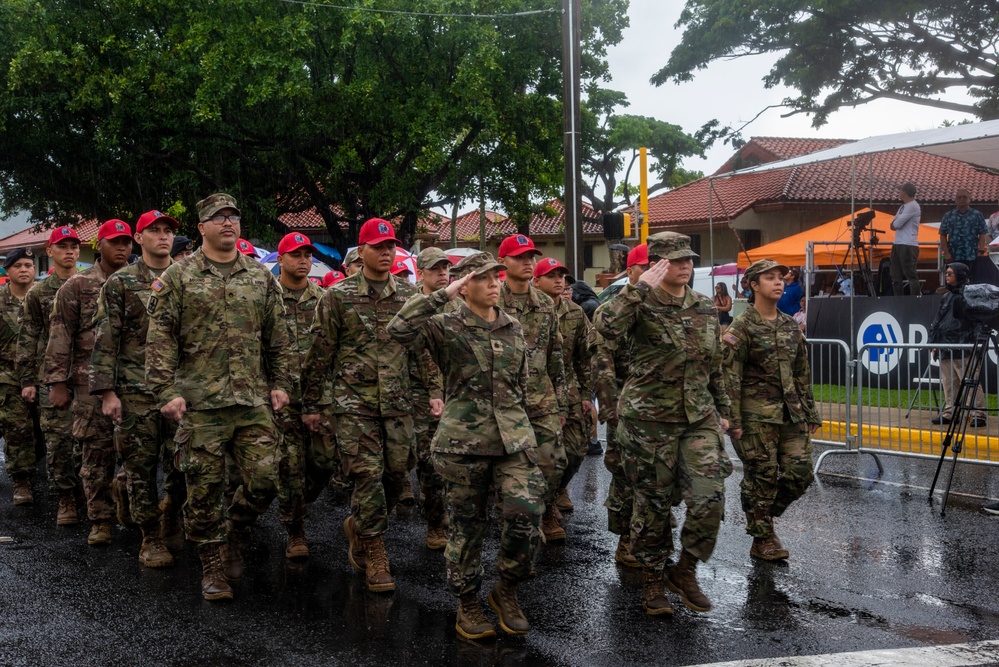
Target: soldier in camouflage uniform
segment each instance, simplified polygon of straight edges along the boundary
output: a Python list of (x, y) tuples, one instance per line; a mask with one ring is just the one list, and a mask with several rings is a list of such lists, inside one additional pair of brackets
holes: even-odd
[[(495, 262), (489, 253), (480, 253), (461, 260), (454, 270), (459, 279), (429, 296), (421, 294), (410, 299), (388, 326), (393, 337), (416, 351), (426, 347), (445, 377), (446, 398), (440, 424), (431, 446), (434, 465), (446, 483), (450, 521), (446, 554), (448, 589), (461, 600), (455, 627), (461, 636), (475, 640), (495, 635), (495, 629), (479, 607), (478, 596), (482, 578), (481, 551), (490, 509), (498, 491), (501, 532), (498, 560), (499, 580), (489, 596), (490, 605), (497, 611), (501, 627), (509, 634), (524, 634), (531, 628), (517, 601), (516, 586), (531, 575), (533, 555), (537, 550), (544, 480), (538, 467), (534, 433), (526, 411), (529, 362), (521, 325), (498, 307), (500, 288), (498, 273), (506, 267)], [(446, 304), (461, 291), (466, 299), (445, 312)]]
[(110, 544), (112, 537), (112, 518), (116, 509), (111, 497), (111, 485), (115, 472), (115, 453), (113, 439), (113, 423), (102, 412), (100, 399), (89, 393), (89, 371), (96, 331), (94, 320), (97, 310), (100, 291), (109, 275), (126, 265), (132, 249), (131, 228), (123, 220), (111, 219), (102, 224), (98, 231), (99, 262), (69, 278), (56, 294), (53, 306), (49, 338), (45, 353), (43, 382), (50, 387), (50, 401), (58, 408), (71, 407), (73, 418), (73, 435), (79, 442), (81, 449), (80, 475), (87, 504), (87, 513), (92, 525), (87, 544), (98, 546)]
[[(439, 370), (428, 351), (423, 350), (420, 367), (423, 372), (413, 379), (413, 401), (415, 405), (430, 404), (430, 410), (419, 409), (414, 412), (414, 423), (416, 438), (417, 470), (422, 500), (421, 511), (427, 525), (426, 547), (433, 550), (443, 550), (447, 545), (446, 522), (446, 498), (444, 482), (434, 468), (431, 459), (431, 442), (436, 432), (443, 407), (443, 380)], [(448, 285), (451, 263), (444, 251), (431, 246), (421, 251), (417, 258), (418, 284), (421, 293), (428, 296)]]
[(352, 248), (347, 254), (342, 262), (343, 270), (347, 277), (351, 277), (360, 271), (362, 267), (362, 263), (359, 255), (358, 248)]
[(23, 310), (24, 300), (34, 281), (35, 272), (34, 253), (30, 248), (18, 248), (8, 252), (3, 265), (9, 279), (8, 283), (0, 287), (0, 430), (5, 440), (4, 453), (7, 472), (13, 483), (13, 503), (17, 505), (33, 503), (32, 490), (36, 465), (35, 434), (30, 406), (21, 395), (21, 383), (15, 371), (15, 359), (20, 317)]
[[(618, 409), (627, 437), (621, 442), (623, 465), (635, 491), (631, 528), (633, 553), (644, 568), (643, 605), (649, 615), (672, 614), (673, 608), (664, 593), (664, 585), (680, 595), (685, 605), (693, 611), (710, 611), (711, 603), (700, 589), (696, 577), (697, 560), (707, 561), (713, 551), (724, 507), (724, 479), (733, 470), (721, 442), (731, 407), (722, 376), (718, 318), (712, 300), (687, 287), (696, 254), (691, 250), (688, 236), (665, 231), (647, 238), (651, 268), (641, 276), (635, 286), (626, 286), (596, 317), (596, 327), (604, 337), (612, 340), (627, 335), (631, 345), (630, 375), (622, 390)], [(683, 550), (678, 562), (664, 578), (664, 568), (673, 546), (670, 524), (671, 506), (676, 484), (683, 488), (688, 510), (681, 534)]]
[[(622, 465), (621, 446), (618, 439), (623, 433), (623, 429), (619, 427), (618, 406), (621, 391), (630, 374), (630, 346), (626, 333), (613, 340), (604, 339), (594, 328), (590, 330), (593, 336), (595, 387), (599, 408), (599, 419), (606, 423), (607, 448), (604, 459), (604, 465), (612, 475), (607, 498), (604, 504), (607, 509), (609, 531), (620, 536), (615, 553), (615, 562), (627, 567), (638, 568), (643, 567), (632, 553), (630, 535), (633, 504), (633, 492)], [(649, 268), (647, 244), (639, 244), (628, 253), (626, 271), (630, 286), (636, 285), (639, 277)], [(597, 314), (606, 307), (606, 303), (597, 308)]]
[(531, 285), (536, 258), (540, 253), (528, 237), (518, 234), (506, 238), (499, 246), (499, 260), (509, 267), (500, 295), (499, 307), (520, 323), (527, 343), (530, 372), (528, 379), (527, 407), (537, 442), (539, 464), (547, 484), (545, 495), (546, 508), (542, 523), (542, 531), (547, 541), (565, 540), (565, 530), (560, 524), (561, 515), (554, 503), (563, 472), (568, 463), (561, 431), (566, 422), (568, 406), (561, 336), (554, 304), (551, 298)]
[(569, 272), (559, 261), (552, 258), (543, 258), (536, 263), (532, 285), (554, 300), (562, 342), (562, 355), (565, 372), (568, 413), (562, 436), (567, 458), (567, 466), (561, 477), (555, 504), (560, 511), (568, 512), (574, 509), (567, 490), (568, 485), (585, 458), (589, 447), (589, 434), (592, 424), (591, 420), (593, 388), (591, 368), (592, 354), (590, 331), (592, 327), (583, 309), (569, 298), (563, 298), (562, 293)]
[(54, 271), (30, 289), (24, 300), (24, 307), (16, 350), (15, 373), (21, 384), (23, 398), (30, 403), (38, 403), (40, 420), (46, 443), (46, 454), (49, 483), (58, 493), (57, 525), (72, 525), (78, 523), (78, 501), (82, 494), (79, 477), (80, 459), (79, 447), (73, 436), (73, 416), (70, 409), (57, 407), (51, 402), (49, 390), (43, 383), (43, 362), (49, 337), (51, 312), (56, 292), (77, 270), (80, 241), (75, 231), (69, 227), (59, 227), (51, 232), (45, 252), (52, 261)]
[(313, 333), (315, 339), (302, 370), (303, 419), (314, 432), (320, 427), (319, 402), (331, 369), (334, 375), (334, 411), (337, 421), (337, 439), (347, 476), (353, 484), (352, 511), (343, 524), (348, 541), (348, 560), (355, 570), (365, 572), (367, 590), (386, 593), (396, 588), (382, 536), (388, 527), (388, 515), (399, 500), (414, 445), (413, 408), (409, 378), (416, 358), (389, 336), (385, 326), (416, 290), (406, 282), (396, 280), (390, 273), (395, 258), (396, 238), (390, 222), (374, 217), (363, 224), (359, 234), (359, 249), (364, 269), (326, 291), (318, 306)]
[[(209, 601), (232, 599), (233, 591), (227, 580), (239, 580), (244, 574), (243, 553), (250, 527), (276, 496), (280, 454), (273, 414), (287, 406), (294, 383), (294, 354), (283, 315), (280, 284), (262, 264), (236, 251), (241, 216), (232, 196), (216, 193), (197, 203), (203, 246), (188, 259), (170, 266), (151, 286), (153, 291), (146, 306), (150, 316), (146, 349), (146, 380), (164, 416), (180, 424), (175, 436), (179, 469), (186, 475), (187, 493), (184, 515), (187, 538), (197, 543), (203, 568), (202, 595)], [(225, 454), (237, 461), (241, 482), (228, 509), (224, 505)]]
[[(279, 517), (288, 534), (285, 557), (292, 560), (305, 560), (310, 556), (304, 529), (308, 503), (314, 501), (325, 486), (339, 461), (339, 456), (335, 454), (335, 441), (329, 428), (313, 434), (302, 421), (301, 369), (312, 342), (311, 330), (318, 304), (324, 291), (308, 278), (315, 249), (308, 237), (300, 233), (291, 233), (282, 238), (278, 246), (278, 259), (285, 317), (294, 354), (294, 370), (296, 381), (289, 406), (275, 415), (281, 435), (281, 462), (279, 468)], [(329, 383), (324, 389), (321, 404), (327, 420), (331, 419), (332, 387)]]
[[(175, 562), (169, 550), (179, 551), (183, 546), (183, 533), (179, 523), (179, 510), (186, 496), (183, 475), (175, 469), (173, 436), (177, 426), (162, 415), (145, 379), (145, 349), (149, 320), (146, 304), (152, 291), (151, 284), (172, 262), (170, 254), (178, 221), (153, 209), (137, 220), (134, 240), (141, 248), (141, 259), (109, 276), (100, 293), (96, 318), (96, 332), (89, 373), (89, 392), (101, 400), (101, 412), (114, 423), (114, 442), (125, 472), (131, 520), (140, 527), (143, 537), (138, 556), (139, 563), (151, 568), (169, 567)], [(157, 474), (161, 461), (164, 472), (164, 499), (159, 501)]]
[(723, 336), (725, 379), (732, 406), (731, 434), (734, 446), (744, 465), (744, 475), (741, 486), (741, 500), (747, 523), (746, 530), (753, 538), (750, 556), (769, 561), (786, 559), (789, 555), (774, 531), (773, 520), (806, 491), (813, 478), (811, 434), (822, 424), (813, 397), (805, 338), (793, 318), (779, 311), (776, 304), (782, 293), (788, 268), (768, 258), (750, 264), (745, 275), (752, 292), (749, 298), (751, 306), (734, 320)]

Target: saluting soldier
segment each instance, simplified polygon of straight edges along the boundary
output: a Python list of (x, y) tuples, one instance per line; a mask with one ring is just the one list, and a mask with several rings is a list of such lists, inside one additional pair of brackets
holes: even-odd
[[(177, 426), (161, 414), (145, 377), (146, 340), (149, 321), (146, 304), (152, 291), (152, 282), (161, 275), (172, 262), (170, 254), (178, 224), (175, 219), (155, 209), (142, 214), (137, 221), (134, 239), (141, 249), (141, 258), (109, 276), (100, 293), (96, 324), (96, 333), (89, 374), (89, 392), (100, 399), (102, 413), (114, 422), (114, 440), (126, 475), (131, 519), (140, 527), (143, 537), (138, 556), (139, 563), (151, 568), (169, 567), (175, 563), (171, 551), (181, 551), (184, 538), (179, 516), (186, 494), (183, 475), (175, 469), (173, 436)], [(164, 498), (159, 500), (157, 474), (161, 463), (164, 471)]]
[(741, 500), (747, 523), (746, 532), (753, 537), (750, 557), (771, 561), (787, 559), (789, 555), (774, 531), (774, 519), (782, 515), (789, 505), (804, 494), (813, 479), (811, 435), (822, 423), (813, 398), (806, 342), (795, 320), (777, 309), (777, 302), (782, 294), (787, 267), (771, 259), (762, 259), (751, 264), (744, 275), (751, 290), (748, 308), (734, 320), (723, 336), (726, 386), (732, 403), (731, 435), (734, 447), (745, 467), (741, 488)]
[(566, 533), (560, 522), (561, 517), (554, 502), (567, 461), (561, 430), (565, 424), (568, 406), (561, 336), (554, 304), (551, 298), (531, 285), (535, 264), (540, 253), (528, 236), (518, 234), (505, 238), (498, 248), (499, 261), (508, 267), (505, 280), (500, 291), (499, 307), (521, 324), (528, 347), (528, 359), (531, 371), (528, 379), (527, 408), (537, 442), (539, 465), (546, 479), (545, 512), (542, 522), (542, 531), (547, 541), (565, 540)]
[(79, 237), (71, 227), (64, 226), (52, 230), (46, 246), (46, 253), (53, 265), (53, 271), (30, 289), (24, 299), (24, 307), (16, 350), (15, 371), (22, 387), (21, 394), (26, 401), (38, 404), (40, 423), (45, 439), (49, 484), (58, 494), (57, 525), (72, 525), (78, 523), (78, 501), (83, 498), (79, 475), (80, 449), (73, 435), (73, 415), (68, 406), (58, 407), (51, 402), (49, 387), (43, 383), (45, 351), (49, 340), (51, 315), (56, 292), (77, 270), (80, 246)]
[[(187, 495), (184, 516), (187, 538), (197, 543), (203, 568), (202, 595), (209, 601), (232, 599), (231, 581), (240, 580), (244, 573), (243, 553), (250, 527), (276, 496), (280, 453), (273, 413), (287, 407), (294, 384), (292, 350), (282, 308), (281, 290), (276, 278), (260, 263), (236, 250), (242, 217), (232, 196), (218, 192), (197, 203), (203, 246), (187, 260), (171, 265), (153, 284), (147, 307), (150, 316), (146, 352), (146, 380), (164, 416), (180, 424), (175, 436), (180, 470), (186, 475)], [(228, 453), (239, 468), (241, 482), (228, 509), (224, 505), (225, 457)]]
[[(714, 548), (724, 507), (724, 479), (733, 470), (722, 443), (722, 433), (726, 429), (731, 404), (724, 385), (717, 313), (711, 298), (693, 291), (686, 285), (694, 269), (688, 236), (664, 231), (647, 238), (650, 267), (634, 286), (628, 285), (596, 315), (596, 327), (603, 336), (613, 340), (627, 334), (631, 347), (630, 373), (620, 396), (619, 413), (627, 437), (621, 442), (623, 466), (635, 492), (631, 528), (633, 554), (644, 568), (643, 606), (649, 615), (672, 614), (674, 609), (664, 594), (664, 584), (679, 595), (689, 609), (700, 612), (711, 610), (711, 604), (700, 588), (696, 578), (697, 561), (707, 562)], [(674, 547), (670, 527), (671, 506), (677, 484), (682, 488), (688, 511), (680, 536), (683, 549), (678, 563), (664, 576), (664, 567)]]
[(337, 422), (337, 438), (346, 474), (353, 487), (351, 513), (343, 523), (348, 542), (348, 560), (355, 570), (365, 572), (367, 590), (388, 593), (396, 588), (382, 534), (388, 529), (388, 515), (400, 499), (414, 444), (414, 433), (410, 377), (415, 357), (390, 337), (385, 327), (416, 289), (404, 281), (397, 281), (390, 271), (395, 260), (397, 240), (390, 222), (374, 217), (363, 224), (359, 233), (359, 255), (364, 265), (361, 271), (331, 287), (319, 302), (313, 331), (314, 341), (302, 370), (303, 420), (314, 432), (320, 429), (320, 398), (332, 367), (333, 371), (334, 411)]
[(33, 488), (36, 465), (35, 430), (29, 403), (22, 398), (20, 381), (15, 369), (15, 359), (20, 320), (25, 298), (34, 283), (35, 271), (34, 254), (31, 248), (15, 248), (7, 253), (3, 266), (8, 278), (8, 283), (0, 287), (0, 431), (3, 435), (6, 470), (13, 483), (13, 503), (17, 505), (33, 503)]
[[(450, 521), (446, 554), (448, 588), (460, 601), (455, 628), (462, 637), (477, 639), (495, 636), (495, 629), (479, 605), (478, 594), (482, 581), (481, 551), (491, 506), (498, 492), (501, 533), (497, 566), (501, 577), (487, 598), (499, 617), (500, 626), (509, 634), (525, 634), (531, 627), (517, 601), (516, 586), (529, 577), (539, 541), (539, 526), (545, 481), (537, 465), (534, 431), (525, 408), (529, 369), (526, 346), (520, 324), (497, 306), (500, 296), (499, 270), (507, 269), (486, 252), (464, 258), (453, 268), (458, 280), (432, 294), (414, 296), (388, 326), (393, 338), (415, 350), (427, 349), (445, 377), (445, 402), (439, 426), (431, 446), (434, 466), (446, 483)], [(454, 298), (461, 292), (465, 301)]]
[(112, 522), (116, 504), (111, 497), (111, 485), (115, 475), (116, 458), (113, 440), (113, 423), (102, 412), (100, 398), (91, 395), (89, 389), (89, 372), (96, 331), (94, 319), (97, 312), (100, 291), (109, 276), (127, 264), (132, 248), (132, 232), (127, 222), (112, 218), (100, 226), (97, 237), (99, 259), (93, 266), (75, 274), (61, 286), (55, 296), (45, 357), (43, 382), (50, 387), (50, 400), (56, 408), (66, 408), (72, 405), (73, 421), (73, 435), (78, 439), (81, 450), (80, 476), (87, 504), (87, 513), (92, 525), (87, 540), (91, 546), (108, 545), (112, 539)]
[(541, 258), (535, 266), (532, 285), (554, 300), (562, 342), (562, 354), (565, 373), (568, 411), (566, 422), (562, 430), (562, 439), (566, 450), (567, 466), (562, 474), (554, 505), (562, 512), (572, 512), (574, 507), (568, 494), (568, 485), (586, 457), (589, 446), (589, 435), (592, 425), (591, 421), (593, 388), (591, 368), (592, 352), (590, 337), (591, 326), (583, 309), (569, 298), (562, 296), (569, 270), (554, 258)]

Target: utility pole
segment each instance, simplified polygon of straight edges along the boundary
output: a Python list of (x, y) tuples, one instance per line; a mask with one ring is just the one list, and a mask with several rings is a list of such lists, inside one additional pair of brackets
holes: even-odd
[(584, 270), (584, 252), (580, 184), (581, 180), (580, 63), (580, 0), (563, 0), (562, 27), (563, 46), (562, 53), (564, 131), (564, 221), (566, 245), (565, 250), (565, 265), (571, 274), (578, 279), (582, 279)]

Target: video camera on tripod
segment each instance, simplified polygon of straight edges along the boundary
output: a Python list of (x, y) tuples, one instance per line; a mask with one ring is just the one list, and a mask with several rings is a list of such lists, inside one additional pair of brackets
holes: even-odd
[(875, 210), (868, 210), (856, 215), (852, 222), (847, 220), (847, 226), (852, 228), (853, 240), (853, 244), (858, 247), (864, 244), (861, 235), (866, 230), (869, 234), (869, 238), (868, 243), (873, 246), (878, 244), (879, 241), (877, 235), (879, 233), (884, 233), (883, 230), (874, 229), (869, 227), (876, 215)]

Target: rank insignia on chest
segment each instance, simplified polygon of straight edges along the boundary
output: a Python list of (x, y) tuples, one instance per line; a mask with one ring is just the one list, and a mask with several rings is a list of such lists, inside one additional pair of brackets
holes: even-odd
[(684, 329), (689, 329), (692, 325), (692, 318), (686, 317), (682, 317), (684, 318), (681, 318)]
[(491, 340), (491, 348), (494, 353), (498, 354), (503, 352), (504, 347), (502, 341), (496, 340)]
[(164, 284), (160, 278), (156, 278), (151, 284), (151, 288), (155, 291), (158, 292), (162, 290), (164, 286)]

